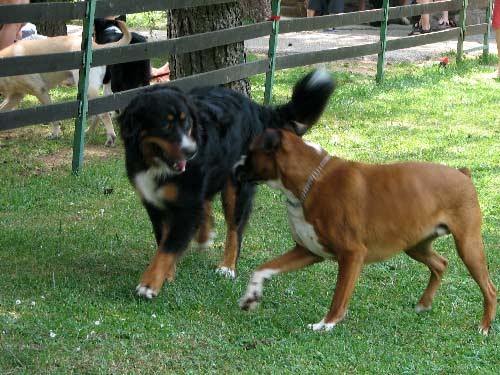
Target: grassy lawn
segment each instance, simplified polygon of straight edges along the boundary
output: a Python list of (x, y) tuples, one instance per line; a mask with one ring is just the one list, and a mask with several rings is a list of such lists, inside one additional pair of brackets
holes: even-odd
[[(155, 250), (149, 221), (125, 175), (121, 142), (115, 150), (105, 150), (103, 129), (88, 139), (85, 170), (78, 178), (70, 175), (72, 132), (72, 121), (67, 121), (63, 138), (53, 142), (42, 138), (50, 131), (46, 125), (0, 133), (0, 362), (0, 374), (45, 373), (278, 373), (497, 374), (500, 367), (500, 321), (495, 322), (489, 338), (476, 333), (482, 312), (482, 295), (455, 252), (451, 238), (439, 239), (435, 248), (451, 261), (431, 312), (418, 315), (412, 310), (428, 281), (428, 269), (403, 254), (387, 262), (365, 266), (353, 296), (347, 319), (329, 333), (308, 332), (306, 325), (321, 320), (329, 307), (337, 271), (336, 263), (326, 262), (296, 273), (280, 276), (267, 284), (262, 305), (252, 313), (241, 312), (236, 305), (255, 266), (292, 247), (282, 195), (263, 187), (259, 188), (239, 263), (239, 277), (233, 282), (213, 273), (222, 253), (225, 229), (218, 199), (216, 207), (217, 237), (212, 249), (203, 253), (189, 250), (178, 266), (176, 281), (165, 286), (156, 301), (144, 301), (134, 297), (135, 285)], [(372, 74), (361, 73), (355, 62), (331, 66), (339, 85), (325, 115), (305, 138), (318, 143), (337, 156), (370, 162), (387, 162), (413, 159), (438, 162), (457, 167), (466, 166), (472, 170), (484, 215), (483, 236), (493, 283), (500, 285), (500, 84), (492, 78), (494, 67), (468, 60), (463, 66), (440, 69), (435, 66), (396, 65), (388, 70), (384, 84), (376, 86)], [(306, 68), (277, 72), (275, 93), (279, 102), (287, 101), (293, 83), (306, 72)], [(263, 76), (252, 80), (255, 100), (263, 100)], [(60, 90), (56, 94), (57, 100), (68, 99), (74, 92)]]

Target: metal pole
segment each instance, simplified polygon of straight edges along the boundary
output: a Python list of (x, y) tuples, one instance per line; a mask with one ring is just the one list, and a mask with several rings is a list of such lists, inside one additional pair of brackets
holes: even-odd
[(381, 24), (380, 31), (380, 50), (378, 54), (377, 70), (376, 81), (377, 83), (381, 83), (384, 75), (385, 57), (387, 41), (387, 28), (389, 13), (389, 0), (383, 0), (383, 6), (382, 6), (384, 13), (384, 18)]
[(463, 59), (463, 43), (465, 38), (466, 24), (466, 10), (468, 6), (468, 0), (463, 0), (462, 4), (462, 8), (459, 13), (460, 15), (460, 19), (459, 23), (460, 31), (457, 47), (457, 63), (461, 62)]
[(488, 60), (489, 56), (489, 49), (490, 29), (490, 25), (492, 16), (492, 12), (493, 0), (490, 0), (489, 3), (488, 7), (486, 10), (486, 21), (487, 27), (485, 35), (484, 33), (483, 46), (483, 50), (482, 59), (485, 64)]
[(269, 70), (266, 74), (266, 78), (264, 100), (265, 105), (272, 105), (272, 93), (274, 82), (274, 76), (276, 60), (276, 51), (278, 40), (279, 29), (280, 11), (280, 6), (281, 0), (272, 0), (272, 15), (270, 19), (273, 23), (272, 33), (270, 36), (268, 53), (269, 65)]
[(77, 175), (83, 166), (85, 129), (88, 107), (88, 84), (90, 67), (92, 62), (92, 36), (94, 19), (96, 4), (96, 0), (87, 0), (86, 14), (83, 23), (83, 27), (81, 47), (82, 53), (82, 64), (79, 70), (79, 76), (77, 100), (79, 103), (78, 116), (75, 122), (75, 130), (73, 146), (72, 172)]

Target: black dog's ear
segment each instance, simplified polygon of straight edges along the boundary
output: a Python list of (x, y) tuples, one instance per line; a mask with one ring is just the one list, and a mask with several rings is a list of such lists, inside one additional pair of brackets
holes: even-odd
[(204, 129), (200, 126), (200, 122), (198, 116), (198, 110), (194, 103), (187, 99), (186, 104), (188, 108), (190, 117), (192, 121), (191, 136), (198, 142), (203, 141), (205, 144), (207, 135), (206, 134), (203, 130)]
[(132, 140), (137, 138), (141, 123), (138, 108), (138, 98), (135, 98), (120, 114), (117, 119), (119, 124), (120, 130), (120, 135), (124, 141)]
[(263, 133), (260, 145), (261, 148), (265, 153), (270, 154), (274, 153), (280, 146), (281, 144), (281, 140), (282, 136), (280, 131), (273, 129), (268, 129)]

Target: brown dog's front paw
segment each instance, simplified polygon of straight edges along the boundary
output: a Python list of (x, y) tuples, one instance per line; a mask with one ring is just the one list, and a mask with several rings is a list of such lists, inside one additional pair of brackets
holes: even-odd
[(136, 287), (136, 292), (139, 297), (142, 297), (147, 299), (151, 299), (155, 298), (158, 294), (158, 292), (151, 289), (148, 285), (144, 285), (140, 284)]
[(222, 266), (220, 266), (214, 271), (218, 274), (230, 279), (235, 279), (236, 277), (236, 271), (233, 269), (228, 267)]

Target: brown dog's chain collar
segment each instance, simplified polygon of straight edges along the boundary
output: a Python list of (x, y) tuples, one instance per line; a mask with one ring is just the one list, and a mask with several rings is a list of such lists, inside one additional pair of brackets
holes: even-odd
[(327, 154), (323, 159), (316, 169), (314, 170), (306, 183), (304, 188), (300, 195), (299, 201), (300, 199), (301, 204), (303, 204), (311, 188), (313, 183), (318, 177), (326, 164), (330, 159), (330, 155)]

